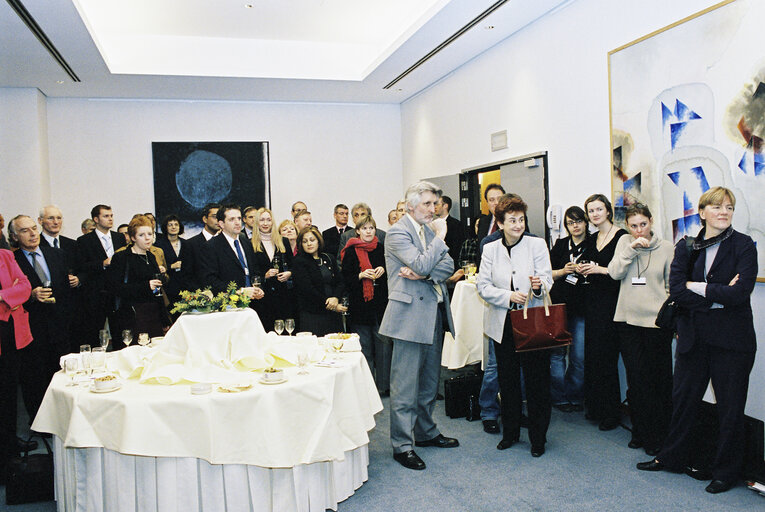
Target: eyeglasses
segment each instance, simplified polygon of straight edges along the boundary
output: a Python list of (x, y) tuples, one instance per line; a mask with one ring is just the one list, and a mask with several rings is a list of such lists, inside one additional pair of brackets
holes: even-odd
[(579, 219), (581, 220), (567, 220), (566, 223), (567, 226), (573, 226), (581, 224), (582, 224), (586, 221)]

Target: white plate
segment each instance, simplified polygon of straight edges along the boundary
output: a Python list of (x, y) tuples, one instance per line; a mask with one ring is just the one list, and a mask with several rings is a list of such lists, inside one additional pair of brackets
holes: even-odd
[(288, 380), (286, 377), (282, 379), (277, 381), (268, 381), (262, 378), (260, 378), (258, 382), (262, 384), (268, 385), (272, 385), (279, 384), (286, 382)]
[(115, 391), (121, 389), (122, 385), (122, 383), (118, 381), (118, 382), (114, 387), (103, 389), (97, 389), (94, 384), (90, 386), (90, 391), (94, 393), (107, 393)]

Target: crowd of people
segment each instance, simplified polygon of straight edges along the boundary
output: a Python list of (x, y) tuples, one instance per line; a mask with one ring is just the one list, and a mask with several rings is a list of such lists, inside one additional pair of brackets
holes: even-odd
[[(184, 239), (184, 226), (177, 214), (165, 217), (158, 226), (153, 214), (137, 214), (113, 231), (114, 213), (108, 205), (96, 205), (81, 226), (83, 234), (75, 240), (62, 235), (63, 213), (55, 206), (42, 207), (37, 219), (19, 214), (8, 222), (8, 239), (0, 235), (0, 249), (0, 479), (7, 461), (27, 443), (15, 436), (16, 387), (20, 384), (25, 407), (33, 419), (61, 356), (85, 343), (99, 345), (105, 327), (114, 334), (127, 330), (161, 336), (176, 320), (169, 312), (182, 290), (209, 288), (214, 294), (226, 290), (233, 281), (269, 331), (280, 320), (294, 318), (296, 329), (321, 336), (346, 329), (359, 334), (362, 350), (381, 396), (390, 396), (391, 438), (395, 460), (411, 470), (426, 468), (414, 447), (454, 448), (459, 441), (442, 435), (432, 417), (437, 396), (444, 331), (454, 331), (448, 298), (468, 261), (478, 265), (477, 292), (487, 302), (482, 329), (490, 341), (479, 401), (484, 431), (502, 436), (497, 449), (508, 449), (520, 441), (521, 427), (527, 427), (532, 457), (544, 455), (552, 406), (566, 413), (582, 412), (602, 430), (612, 430), (622, 423), (618, 362), (620, 353), (626, 369), (632, 436), (628, 446), (654, 457), (637, 469), (685, 471), (695, 477), (710, 479), (709, 492), (723, 492), (734, 484), (743, 464), (744, 405), (756, 347), (750, 300), (757, 273), (757, 258), (752, 238), (731, 229), (735, 198), (730, 190), (716, 186), (701, 197), (698, 210), (704, 227), (697, 237), (673, 244), (654, 235), (652, 214), (646, 205), (635, 204), (626, 209), (626, 231), (615, 226), (612, 205), (604, 195), (595, 194), (564, 212), (566, 235), (549, 250), (544, 239), (527, 231), (527, 203), (493, 183), (483, 193), (489, 209), (468, 231), (450, 213), (453, 201), (430, 182), (418, 182), (407, 189), (405, 196), (387, 215), (387, 231), (380, 229), (367, 203), (334, 206), (334, 225), (320, 232), (304, 202), (294, 202), (289, 218), (279, 221), (269, 208), (210, 203), (201, 210), (202, 232)], [(516, 353), (510, 312), (526, 303), (538, 305), (547, 292), (555, 303), (566, 303), (572, 345), (563, 349)], [(718, 452), (710, 472), (690, 467), (691, 431), (709, 378), (714, 386), (720, 418)], [(669, 295), (678, 303), (677, 350), (674, 372), (671, 351), (673, 331), (655, 326), (657, 314)], [(124, 346), (117, 334), (111, 341), (114, 350)]]

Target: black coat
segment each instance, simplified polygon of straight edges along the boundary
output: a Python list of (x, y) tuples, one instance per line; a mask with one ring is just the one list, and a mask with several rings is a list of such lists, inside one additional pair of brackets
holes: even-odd
[[(163, 250), (167, 266), (167, 273), (169, 277), (169, 281), (166, 287), (166, 291), (171, 302), (175, 302), (181, 290), (195, 290), (196, 279), (190, 278), (191, 272), (187, 267), (192, 258), (192, 249), (188, 240), (179, 238), (180, 244), (180, 252), (176, 254), (169, 240), (165, 236), (157, 238), (155, 246)], [(181, 260), (181, 266), (180, 270), (171, 269), (171, 265)]]
[(293, 277), (299, 310), (318, 314), (326, 312), (326, 299), (333, 296), (341, 299), (343, 290), (342, 276), (336, 271), (334, 260), (324, 253), (321, 254), (322, 263), (331, 271), (332, 275), (330, 286), (332, 294), (327, 295), (325, 291), (325, 284), (322, 278), (322, 274), (316, 259), (304, 253), (300, 253), (293, 259)]
[(460, 262), (459, 257), (460, 250), (465, 239), (465, 231), (460, 221), (450, 215), (446, 217), (447, 231), (444, 241), (449, 249), (449, 254), (452, 258), (455, 264), (455, 269), (459, 267)]
[[(375, 281), (374, 296), (371, 301), (364, 301), (363, 292), (363, 282), (359, 279), (360, 265), (358, 257), (354, 248), (347, 248), (344, 254), (342, 270), (345, 285), (349, 298), (349, 320), (351, 324), (372, 325), (381, 323), (387, 304), (388, 295), (387, 280), (387, 274)], [(381, 266), (385, 269), (385, 260), (384, 247), (382, 243), (378, 243), (377, 247), (369, 253), (370, 263), (373, 269)]]
[[(87, 314), (104, 314), (113, 310), (113, 297), (107, 293), (105, 284), (106, 276), (106, 270), (103, 266), (103, 261), (108, 257), (95, 230), (87, 234), (81, 236), (77, 239), (78, 253), (80, 260), (79, 275), (82, 285), (83, 304)], [(111, 238), (114, 251), (126, 245), (125, 236), (115, 231), (110, 231)]]
[[(322, 232), (322, 236), (324, 243), (324, 250), (327, 254), (332, 255), (337, 254), (339, 248), (341, 236), (336, 225), (332, 227)], [(346, 226), (344, 232), (349, 230), (352, 231), (354, 230), (350, 226)]]
[[(254, 253), (256, 266), (261, 271), (262, 287), (265, 294), (263, 299), (253, 302), (254, 308), (258, 314), (264, 327), (267, 331), (273, 329), (274, 320), (278, 319), (293, 318), (297, 316), (297, 310), (294, 304), (295, 300), (293, 292), (293, 281), (279, 282), (276, 277), (265, 279), (265, 274), (267, 270), (273, 267), (273, 262), (261, 243), (261, 250)], [(282, 239), (288, 252), (282, 253), (275, 249), (274, 258), (279, 260), (279, 268), (280, 272), (290, 271), (292, 267), (293, 256), (287, 239)]]
[[(686, 353), (698, 342), (739, 352), (756, 352), (756, 341), (750, 297), (755, 285), (758, 268), (756, 248), (750, 236), (734, 231), (732, 235), (720, 243), (716, 257), (705, 280), (706, 250), (688, 252), (684, 239), (675, 245), (675, 253), (670, 272), (670, 297), (676, 301), (680, 307), (677, 322), (678, 343), (677, 348), (679, 353)], [(705, 298), (687, 289), (686, 281), (707, 282)], [(690, 257), (696, 259), (689, 273), (688, 268)], [(735, 285), (728, 285), (737, 273), (739, 277)], [(723, 308), (710, 309), (713, 303), (723, 304)]]

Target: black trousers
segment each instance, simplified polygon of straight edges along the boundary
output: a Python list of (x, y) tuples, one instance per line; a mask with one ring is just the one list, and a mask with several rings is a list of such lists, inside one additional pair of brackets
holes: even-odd
[(744, 414), (748, 391), (749, 377), (755, 358), (755, 352), (737, 352), (705, 344), (697, 341), (688, 352), (676, 356), (672, 398), (673, 402), (673, 411), (669, 432), (662, 449), (657, 458), (669, 468), (680, 471), (688, 462), (692, 431), (696, 421), (697, 414), (710, 379), (714, 390), (720, 427), (716, 454), (712, 469), (713, 478), (728, 482), (738, 479), (743, 465), (745, 446), (744, 433), (745, 429)]
[(587, 315), (585, 321), (585, 380), (584, 387), (586, 411), (589, 417), (599, 421), (610, 418), (620, 419), (619, 407), (621, 400), (618, 370), (619, 346), (617, 331), (613, 321)]
[(13, 328), (13, 322), (12, 317), (9, 322), (0, 321), (0, 481), (4, 481), (7, 465), (10, 459), (17, 456), (16, 437), (18, 381), (19, 364)]
[(522, 414), (521, 371), (522, 366), (525, 386), (529, 424), (528, 428), (530, 441), (533, 448), (544, 447), (551, 416), (550, 377), (550, 369), (549, 352), (545, 350), (519, 353), (515, 351), (510, 313), (507, 314), (501, 343), (494, 342), (501, 399), (501, 414), (503, 429), (503, 438), (509, 440), (517, 440), (520, 433), (520, 422)]
[(633, 430), (633, 438), (640, 439), (647, 448), (657, 449), (661, 448), (669, 427), (672, 411), (672, 356), (671, 352), (672, 332), (664, 329), (634, 326), (619, 321), (618, 326), (621, 351), (627, 375), (628, 387), (628, 399)]

